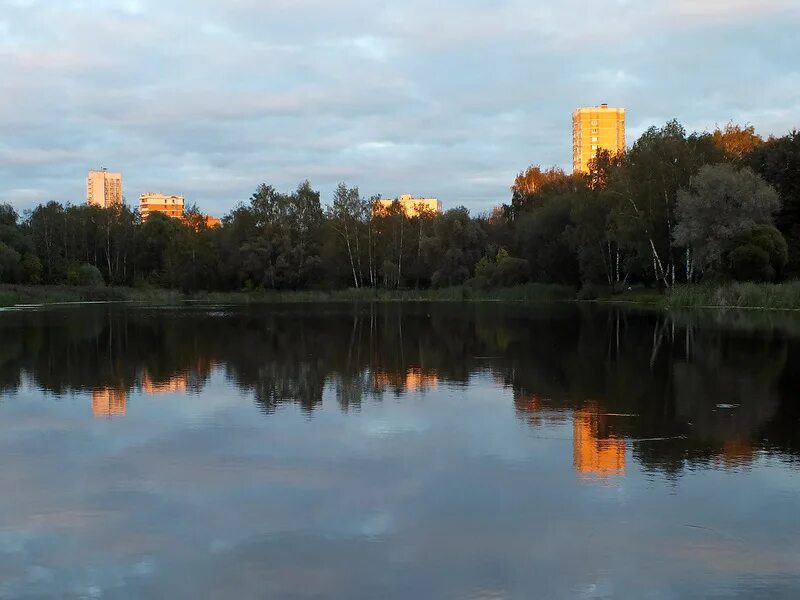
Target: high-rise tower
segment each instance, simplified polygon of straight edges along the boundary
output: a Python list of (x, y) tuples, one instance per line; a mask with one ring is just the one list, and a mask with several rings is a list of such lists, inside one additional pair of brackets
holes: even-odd
[(595, 107), (584, 107), (576, 109), (573, 114), (573, 173), (588, 172), (589, 161), (594, 158), (598, 149), (603, 149), (615, 153), (625, 150), (625, 109), (609, 107), (606, 103)]
[(122, 204), (122, 174), (109, 172), (105, 169), (100, 170), (90, 170), (87, 177), (87, 204), (107, 208)]

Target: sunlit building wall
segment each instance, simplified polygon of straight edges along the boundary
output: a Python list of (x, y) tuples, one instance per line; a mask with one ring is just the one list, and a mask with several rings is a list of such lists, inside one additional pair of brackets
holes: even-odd
[[(413, 218), (424, 214), (435, 215), (442, 213), (442, 204), (437, 198), (416, 198), (408, 194), (402, 194), (397, 200), (406, 217)], [(374, 206), (374, 213), (378, 215), (388, 212), (395, 200), (393, 199), (379, 199)]]
[(183, 196), (167, 195), (149, 192), (140, 195), (139, 210), (142, 221), (146, 221), (152, 213), (158, 212), (170, 217), (179, 219), (183, 219), (184, 215), (184, 200)]
[(609, 107), (606, 103), (595, 107), (582, 107), (575, 110), (573, 114), (573, 169), (575, 173), (588, 172), (589, 161), (595, 157), (598, 149), (603, 149), (615, 153), (623, 151), (625, 147), (625, 109)]
[(121, 173), (108, 172), (105, 168), (100, 170), (89, 170), (86, 182), (86, 190), (87, 204), (93, 206), (104, 208), (121, 205), (122, 201), (122, 177)]

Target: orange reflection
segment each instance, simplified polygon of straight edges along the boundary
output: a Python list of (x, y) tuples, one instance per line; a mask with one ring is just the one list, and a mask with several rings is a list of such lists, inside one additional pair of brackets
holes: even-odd
[(188, 384), (188, 377), (186, 373), (170, 377), (165, 381), (161, 381), (157, 382), (153, 381), (147, 372), (145, 372), (142, 383), (142, 391), (149, 394), (162, 394), (186, 391)]
[(613, 476), (622, 476), (625, 472), (625, 444), (623, 440), (611, 437), (600, 439), (600, 433), (605, 427), (605, 417), (598, 415), (596, 409), (585, 408), (575, 411), (573, 418), (573, 453), (575, 470), (582, 476), (589, 478), (605, 478)]
[(535, 427), (547, 425), (555, 425), (565, 422), (567, 418), (563, 412), (557, 410), (544, 398), (535, 394), (527, 393), (529, 394), (519, 395), (515, 394), (514, 402), (516, 411), (520, 418), (524, 418), (529, 425)]
[(377, 371), (374, 375), (374, 385), (379, 388), (389, 386), (401, 389), (405, 391), (419, 391), (438, 387), (438, 376), (435, 371), (418, 368), (410, 368), (403, 372), (397, 372)]
[(754, 449), (751, 441), (744, 439), (736, 439), (723, 442), (722, 454), (720, 458), (722, 462), (725, 466), (735, 466), (744, 465), (752, 463), (754, 454)]
[(126, 415), (126, 406), (127, 392), (123, 389), (116, 389), (106, 388), (92, 391), (92, 409), (94, 417), (108, 417)]

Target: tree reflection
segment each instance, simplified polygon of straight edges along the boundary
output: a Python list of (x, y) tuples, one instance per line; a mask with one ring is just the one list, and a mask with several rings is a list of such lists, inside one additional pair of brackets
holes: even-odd
[(779, 452), (788, 457), (800, 456), (797, 426), (800, 410), (794, 396), (800, 377), (791, 366), (800, 358), (800, 320), (790, 316), (714, 312), (669, 314), (573, 305), (448, 304), (294, 305), (228, 308), (195, 306), (178, 309), (93, 307), (0, 314), (0, 393), (12, 393), (26, 380), (55, 395), (80, 392), (90, 395), (93, 413), (104, 418), (125, 415), (133, 394), (199, 393), (216, 372), (251, 396), (266, 415), (285, 405), (296, 405), (311, 415), (329, 393), (343, 411), (356, 410), (369, 400), (378, 401), (386, 395), (427, 394), (480, 376), (512, 391), (515, 413), (531, 427), (572, 422), (574, 465), (579, 475), (607, 477), (623, 474), (630, 456), (648, 468), (677, 474), (694, 461), (715, 461), (732, 467), (747, 464), (761, 451)]

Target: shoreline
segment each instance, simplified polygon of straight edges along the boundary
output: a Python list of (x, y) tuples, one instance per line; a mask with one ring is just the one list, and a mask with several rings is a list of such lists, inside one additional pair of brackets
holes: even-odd
[(178, 304), (185, 303), (270, 304), (276, 303), (397, 302), (501, 302), (536, 303), (561, 301), (591, 304), (624, 305), (671, 310), (702, 309), (737, 309), (755, 311), (800, 311), (800, 280), (777, 284), (733, 283), (681, 286), (662, 293), (655, 290), (636, 289), (615, 295), (600, 295), (594, 298), (582, 298), (573, 287), (550, 284), (530, 283), (512, 287), (481, 290), (464, 286), (422, 290), (393, 290), (366, 288), (359, 289), (278, 291), (249, 290), (224, 292), (201, 292), (185, 293), (175, 290), (151, 288), (55, 286), (32, 286), (0, 284), (0, 309), (20, 309), (59, 305), (114, 303)]

